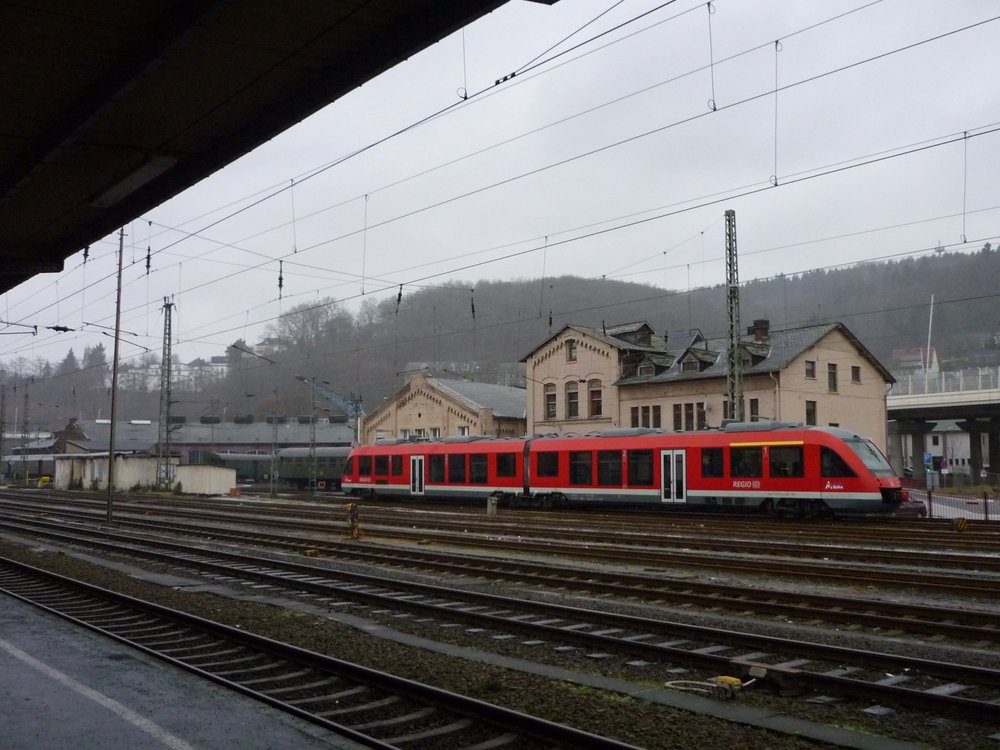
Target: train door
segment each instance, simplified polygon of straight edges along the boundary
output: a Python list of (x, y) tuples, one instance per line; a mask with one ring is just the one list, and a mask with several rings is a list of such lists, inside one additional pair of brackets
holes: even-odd
[(686, 450), (661, 450), (661, 500), (665, 503), (681, 503), (686, 502)]
[(424, 495), (424, 456), (420, 455), (410, 456), (410, 489), (411, 495)]

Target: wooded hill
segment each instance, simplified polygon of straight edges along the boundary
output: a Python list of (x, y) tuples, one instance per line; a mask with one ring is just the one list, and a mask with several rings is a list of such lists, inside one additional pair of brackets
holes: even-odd
[[(674, 339), (699, 329), (707, 337), (723, 337), (728, 329), (725, 290), (721, 285), (687, 292), (613, 280), (558, 277), (509, 281), (459, 282), (368, 297), (358, 314), (352, 314), (331, 299), (295, 308), (267, 331), (266, 343), (237, 341), (227, 352), (232, 367), (228, 377), (196, 394), (179, 394), (171, 411), (188, 417), (253, 415), (261, 419), (271, 414), (306, 415), (313, 409), (310, 389), (295, 376), (313, 378), (341, 394), (361, 398), (368, 411), (403, 385), (409, 370), (427, 367), (432, 373), (467, 377), (488, 382), (521, 383), (517, 361), (569, 322), (596, 327), (642, 320)], [(774, 330), (831, 321), (843, 322), (890, 370), (894, 368), (893, 350), (926, 347), (934, 295), (932, 341), (943, 368), (1000, 364), (1000, 254), (988, 244), (974, 254), (941, 254), (749, 282), (741, 285), (741, 318), (744, 330), (755, 318), (767, 318)], [(33, 372), (33, 424), (60, 427), (69, 415), (90, 419), (109, 413), (108, 390), (90, 375), (74, 375), (76, 358)], [(157, 393), (121, 393), (120, 417), (157, 419), (159, 399)], [(0, 382), (22, 387), (27, 373), (0, 370)], [(87, 354), (105, 373), (107, 365), (88, 350)], [(9, 402), (6, 420), (10, 431), (13, 403)], [(331, 406), (319, 398), (319, 409)]]

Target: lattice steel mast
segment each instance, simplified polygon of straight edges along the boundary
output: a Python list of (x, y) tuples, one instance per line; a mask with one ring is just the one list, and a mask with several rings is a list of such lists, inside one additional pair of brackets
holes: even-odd
[(726, 267), (727, 273), (727, 309), (729, 321), (729, 335), (727, 381), (727, 391), (730, 408), (730, 417), (737, 421), (744, 421), (743, 406), (742, 359), (740, 348), (741, 335), (739, 297), (738, 263), (737, 252), (735, 210), (726, 210), (725, 216)]
[(172, 475), (170, 459), (170, 422), (172, 354), (171, 350), (172, 334), (172, 309), (174, 305), (169, 298), (164, 297), (164, 322), (163, 345), (161, 368), (159, 423), (158, 428), (157, 483), (159, 487), (166, 489), (170, 488), (172, 483)]

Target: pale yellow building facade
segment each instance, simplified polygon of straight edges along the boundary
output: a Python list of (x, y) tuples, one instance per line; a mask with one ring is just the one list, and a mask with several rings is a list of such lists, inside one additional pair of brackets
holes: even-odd
[(379, 440), (400, 439), (437, 439), (468, 435), (480, 435), (496, 437), (522, 437), (525, 433), (526, 389), (465, 381), (430, 377), (421, 373), (411, 377), (405, 386), (365, 417), (361, 430), (362, 442), (367, 445)]
[[(568, 325), (524, 358), (528, 380), (528, 433), (579, 433), (636, 427), (683, 431), (717, 427), (732, 415), (727, 395), (727, 343), (697, 335), (680, 342), (669, 342), (642, 322), (607, 330)], [(741, 347), (743, 366), (743, 418), (748, 421), (764, 420), (845, 427), (874, 440), (884, 451), (887, 446), (886, 395), (893, 378), (843, 324), (835, 323), (771, 332), (766, 321), (755, 321)]]

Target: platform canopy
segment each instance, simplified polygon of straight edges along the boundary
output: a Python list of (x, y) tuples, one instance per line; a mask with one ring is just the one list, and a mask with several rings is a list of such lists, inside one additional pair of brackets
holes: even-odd
[(53, 0), (0, 4), (0, 293), (39, 273), (61, 271), (65, 259), (204, 178), (362, 84), (442, 38), (504, 4), (505, 0), (148, 0)]

